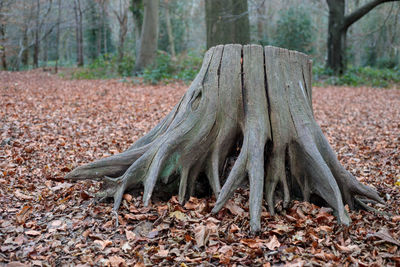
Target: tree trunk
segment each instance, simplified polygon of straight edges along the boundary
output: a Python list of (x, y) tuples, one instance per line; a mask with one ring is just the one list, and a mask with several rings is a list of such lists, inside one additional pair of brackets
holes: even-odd
[(57, 24), (56, 41), (56, 60), (55, 69), (55, 73), (58, 73), (58, 64), (60, 57), (60, 33), (61, 15), (61, 0), (58, 0), (58, 11)]
[(262, 2), (258, 1), (256, 3), (260, 5), (257, 8), (257, 39), (260, 41), (264, 41), (265, 38), (264, 33), (264, 26), (266, 13), (265, 0), (260, 1)]
[(33, 53), (33, 66), (37, 69), (39, 65), (38, 61), (39, 59), (40, 43), (39, 37), (40, 25), (40, 0), (36, 0), (36, 25), (34, 35), (35, 40), (33, 48), (34, 52)]
[(206, 0), (205, 3), (206, 25), (207, 39), (207, 48), (220, 44), (226, 44), (233, 43), (246, 44), (250, 42), (250, 33), (247, 0), (233, 1), (235, 0), (221, 0), (217, 1), (211, 0)]
[[(104, 54), (108, 53), (107, 38), (107, 32), (106, 17), (107, 13), (106, 10), (106, 6), (107, 2), (106, 1), (102, 1), (101, 3), (102, 15), (102, 19), (101, 17), (102, 23), (102, 35)], [(101, 52), (101, 47), (100, 49), (100, 54)]]
[(345, 0), (327, 0), (329, 8), (328, 36), (328, 62), (327, 60), (328, 67), (332, 69), (337, 74), (343, 74), (345, 67), (345, 36), (347, 31), (343, 28), (343, 24), (345, 13)]
[[(29, 62), (29, 57), (28, 40), (28, 32), (27, 34), (28, 29), (26, 28), (23, 29), (22, 45), (21, 49), (22, 49), (21, 61), (23, 66), (27, 66)], [(19, 66), (18, 67), (19, 69)]]
[(125, 6), (125, 1), (123, 5), (121, 0), (120, 0), (119, 5), (119, 9), (118, 11), (114, 10), (114, 12), (116, 16), (119, 23), (119, 29), (118, 50), (118, 61), (119, 65), (122, 61), (124, 56), (124, 47), (125, 39), (127, 32), (127, 23), (128, 17), (127, 10)]
[(166, 0), (164, 1), (165, 7), (165, 15), (167, 30), (169, 45), (170, 52), (173, 60), (177, 59), (176, 58), (175, 47), (174, 42), (174, 38), (172, 30), (171, 20), (170, 18), (169, 9), (168, 0)]
[(74, 0), (74, 9), (75, 19), (76, 37), (77, 55), (76, 53), (77, 59), (77, 66), (81, 68), (84, 64), (83, 47), (83, 22), (81, 5), (80, 0)]
[(143, 21), (143, 1), (141, 0), (132, 0), (131, 7), (132, 14), (134, 27), (135, 41), (135, 47), (136, 57), (138, 57), (140, 48), (140, 40), (141, 32)]
[(0, 48), (1, 62), (2, 68), (3, 70), (7, 70), (7, 66), (6, 51), (6, 24), (0, 24)]
[(43, 40), (44, 44), (43, 59), (43, 64), (46, 68), (47, 67), (48, 59), (49, 42), (48, 38), (50, 37), (46, 36), (45, 36)]
[(333, 70), (337, 74), (341, 74), (345, 71), (346, 65), (346, 57), (345, 53), (346, 49), (346, 36), (348, 28), (354, 23), (360, 19), (378, 5), (387, 2), (400, 1), (398, 0), (372, 0), (357, 9), (348, 15), (345, 15), (345, 0), (326, 0), (329, 8), (328, 40), (327, 44), (328, 54), (327, 66)]
[[(143, 202), (147, 206), (157, 183), (163, 183), (161, 190), (165, 190), (166, 184), (176, 185), (181, 204), (194, 194), (196, 182), (202, 172), (208, 178), (209, 184), (217, 200), (212, 212), (218, 212), (241, 183), (248, 177), (250, 188), (250, 224), (253, 231), (259, 230), (262, 202), (264, 197), (270, 212), (274, 215), (274, 207), (277, 199), (282, 197), (284, 208), (288, 207), (290, 200), (299, 196), (308, 201), (313, 194), (320, 197), (333, 208), (340, 223), (349, 224), (350, 219), (343, 205), (354, 208), (355, 195), (360, 195), (382, 202), (377, 193), (370, 188), (358, 182), (339, 162), (314, 118), (311, 103), (311, 62), (307, 56), (301, 53), (273, 47), (263, 47), (256, 45), (222, 45), (212, 48), (206, 53), (201, 70), (182, 99), (169, 114), (153, 129), (124, 152), (77, 168), (67, 175), (67, 179), (103, 179), (103, 190), (97, 196), (114, 198), (114, 212), (119, 208), (124, 191), (144, 184)], [(221, 174), (227, 171), (225, 167), (227, 159), (235, 157), (235, 161), (225, 182)], [(237, 150), (241, 150), (237, 157)]]
[(159, 0), (149, 0), (144, 2), (144, 16), (140, 40), (139, 52), (136, 59), (135, 66), (135, 72), (140, 72), (146, 67), (152, 65), (156, 57), (157, 50), (158, 34), (159, 22), (158, 24), (159, 16)]

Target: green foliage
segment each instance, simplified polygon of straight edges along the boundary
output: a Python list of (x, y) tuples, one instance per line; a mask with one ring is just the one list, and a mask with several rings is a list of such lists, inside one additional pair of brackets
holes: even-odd
[(133, 70), (135, 61), (133, 57), (129, 55), (125, 55), (122, 62), (118, 65), (117, 55), (112, 55), (104, 54), (95, 59), (91, 64), (84, 68), (80, 68), (72, 73), (72, 79), (106, 79), (119, 77), (124, 76), (122, 77), (130, 76)]
[(377, 59), (376, 63), (376, 67), (382, 69), (386, 69), (384, 68), (391, 69), (395, 69), (396, 67), (400, 67), (400, 62), (399, 62), (397, 57), (389, 58), (391, 57), (385, 57), (383, 58)]
[(158, 51), (158, 55), (157, 56), (156, 61), (153, 66), (146, 68), (141, 76), (146, 83), (150, 83), (154, 84), (160, 81), (161, 80), (167, 80), (172, 79), (172, 76), (174, 72), (174, 67), (171, 63), (171, 59), (170, 55), (164, 52)]
[(166, 81), (170, 80), (177, 79), (185, 81), (190, 81), (194, 79), (200, 68), (202, 63), (202, 58), (198, 56), (193, 53), (189, 53), (185, 55), (182, 55), (175, 61), (172, 60), (170, 55), (164, 52), (159, 51), (156, 61), (154, 65), (148, 68), (146, 68), (141, 76), (144, 82), (153, 84), (157, 83), (162, 80)]
[[(202, 64), (202, 57), (193, 53), (183, 54), (180, 55), (177, 60), (173, 60), (167, 52), (159, 51), (154, 65), (144, 70), (140, 77), (143, 78), (143, 82), (155, 84), (161, 81), (167, 82), (176, 79), (186, 81), (192, 81), (197, 74)], [(72, 74), (72, 79), (105, 79), (123, 77), (129, 77), (133, 72), (135, 61), (133, 57), (129, 55), (125, 55), (122, 62), (118, 64), (117, 59), (117, 55), (110, 55), (106, 54), (99, 57), (86, 67), (75, 70)]]
[(292, 7), (287, 10), (280, 13), (280, 17), (278, 21), (276, 26), (276, 30), (274, 38), (274, 44), (277, 46), (299, 51), (307, 53), (312, 53), (313, 50), (312, 43), (314, 39), (314, 31), (312, 25), (311, 17), (310, 13), (303, 8)]
[(313, 69), (314, 81), (316, 85), (336, 85), (359, 86), (384, 87), (388, 87), (392, 84), (400, 83), (400, 69), (396, 68), (391, 69), (387, 68), (383, 69), (373, 68), (368, 66), (366, 67), (350, 67), (343, 75), (339, 76), (333, 76), (333, 71), (326, 69), (321, 66), (314, 66)]

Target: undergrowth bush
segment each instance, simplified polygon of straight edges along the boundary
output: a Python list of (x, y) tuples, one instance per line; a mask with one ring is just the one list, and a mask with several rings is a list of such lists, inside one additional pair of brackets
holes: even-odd
[(202, 58), (190, 52), (186, 54), (181, 54), (177, 59), (173, 60), (170, 55), (159, 50), (156, 61), (151, 67), (145, 69), (143, 73), (140, 75), (145, 83), (150, 83), (154, 84), (162, 81), (167, 82), (176, 79), (186, 81), (190, 81), (194, 79), (198, 72), (201, 66), (202, 62)]
[(104, 54), (100, 56), (87, 66), (83, 68), (79, 68), (72, 73), (72, 79), (106, 79), (120, 77), (125, 77), (130, 76), (133, 70), (135, 61), (131, 55), (125, 55), (121, 63), (118, 64), (117, 55)]
[(339, 76), (334, 76), (332, 70), (326, 69), (321, 66), (313, 66), (313, 80), (316, 85), (337, 85), (358, 86), (362, 86), (362, 85), (374, 87), (388, 87), (393, 84), (400, 83), (400, 68), (387, 68), (381, 69), (369, 67), (350, 67), (343, 75)]
[[(156, 62), (151, 66), (145, 69), (139, 77), (143, 78), (143, 82), (155, 84), (161, 81), (167, 82), (176, 79), (186, 81), (192, 81), (197, 74), (202, 64), (202, 57), (192, 52), (187, 53), (183, 53), (173, 60), (169, 54), (161, 51), (160, 50), (157, 54)], [(76, 69), (71, 75), (72, 79), (105, 79), (131, 76), (133, 72), (135, 61), (133, 57), (128, 55), (124, 57), (122, 62), (119, 65), (117, 61), (117, 56), (113, 56), (106, 54), (101, 56), (85, 67)]]

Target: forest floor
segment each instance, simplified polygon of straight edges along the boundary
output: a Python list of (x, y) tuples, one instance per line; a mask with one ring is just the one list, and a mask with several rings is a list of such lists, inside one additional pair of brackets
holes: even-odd
[(92, 196), (99, 188), (99, 183), (90, 181), (72, 182), (63, 179), (64, 175), (75, 167), (122, 151), (155, 125), (175, 105), (188, 86), (180, 83), (153, 86), (135, 84), (118, 80), (69, 80), (37, 70), (25, 72), (0, 72), (0, 265), (17, 266), (101, 265), (108, 266), (145, 266), (160, 265), (199, 266), (231, 265), (256, 266), (326, 266), (330, 265), (387, 266), (400, 266), (400, 90), (339, 87), (314, 88), (313, 92), (315, 116), (343, 165), (361, 181), (375, 187), (386, 201), (386, 206), (373, 206), (379, 210), (393, 213), (391, 217), (364, 211), (351, 212), (352, 224), (348, 227), (338, 225), (330, 209), (318, 207), (308, 203), (293, 201), (291, 207), (272, 217), (265, 209), (262, 214), (262, 233), (256, 236), (249, 234), (248, 191), (244, 188), (238, 190), (226, 206), (216, 215), (209, 214), (216, 200), (212, 198), (192, 198), (183, 206), (178, 205), (176, 196), (166, 201), (154, 200), (150, 207), (143, 207), (140, 195), (125, 194), (119, 213), (120, 226), (116, 229), (111, 212), (112, 203), (96, 203)]

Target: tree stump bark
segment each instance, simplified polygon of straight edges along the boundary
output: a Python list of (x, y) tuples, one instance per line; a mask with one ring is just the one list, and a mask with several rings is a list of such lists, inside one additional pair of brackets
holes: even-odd
[[(350, 219), (343, 205), (355, 208), (356, 196), (362, 196), (382, 203), (381, 198), (373, 189), (360, 183), (341, 165), (315, 120), (312, 109), (311, 80), (311, 62), (307, 55), (294, 51), (268, 46), (248, 45), (243, 46), (234, 44), (214, 47), (207, 51), (200, 71), (188, 90), (171, 112), (154, 128), (124, 152), (77, 168), (65, 177), (71, 179), (100, 179), (104, 181), (99, 197), (114, 197), (114, 212), (119, 208), (124, 191), (144, 184), (143, 202), (147, 206), (157, 183), (170, 183), (173, 179), (179, 189), (179, 201), (182, 203), (194, 193), (196, 180), (201, 172), (205, 174), (217, 200), (212, 212), (218, 212), (241, 183), (248, 177), (250, 189), (250, 226), (253, 231), (260, 230), (260, 220), (263, 197), (266, 201), (270, 213), (274, 214), (274, 208), (277, 198), (282, 198), (285, 209), (289, 205), (291, 198), (300, 197), (309, 202), (311, 195), (317, 195), (332, 207), (340, 223), (349, 224)], [(240, 145), (240, 151), (225, 182), (221, 185), (221, 174), (227, 159), (236, 153), (238, 141)]]

